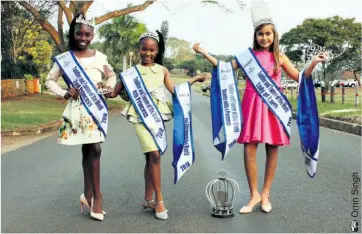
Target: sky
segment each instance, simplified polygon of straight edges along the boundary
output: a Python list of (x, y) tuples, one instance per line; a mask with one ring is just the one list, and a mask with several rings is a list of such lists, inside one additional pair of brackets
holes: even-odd
[[(219, 0), (219, 3), (232, 12), (224, 10), (215, 5), (210, 4), (206, 5), (200, 4), (201, 0), (158, 0), (144, 11), (130, 14), (136, 17), (139, 21), (145, 23), (149, 30), (155, 30), (160, 28), (162, 21), (167, 20), (169, 24), (169, 37), (175, 37), (186, 40), (192, 43), (198, 42), (211, 53), (216, 54), (226, 54), (233, 55), (252, 45), (253, 29), (250, 10), (250, 0), (243, 1), (237, 0)], [(350, 18), (355, 17), (357, 22), (362, 22), (362, 0), (269, 0), (268, 2), (270, 9), (271, 15), (280, 36), (300, 24), (307, 18), (324, 18), (337, 15), (346, 18)], [(111, 11), (124, 8), (127, 4), (132, 3), (136, 5), (142, 4), (145, 0), (95, 0), (88, 13), (87, 17), (96, 17)], [(241, 8), (238, 2), (243, 2), (246, 6)]]

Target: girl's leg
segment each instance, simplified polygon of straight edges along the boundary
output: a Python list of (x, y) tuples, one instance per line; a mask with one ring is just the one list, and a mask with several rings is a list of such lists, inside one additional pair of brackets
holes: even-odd
[(258, 143), (247, 143), (245, 144), (244, 145), (244, 164), (247, 177), (250, 191), (250, 199), (246, 206), (251, 207), (252, 207), (259, 202), (260, 202), (260, 195), (258, 191), (258, 177), (257, 172), (256, 155)]
[(265, 168), (264, 183), (263, 189), (261, 193), (261, 203), (264, 204), (269, 204), (269, 196), (272, 183), (273, 179), (274, 179), (275, 173), (277, 167), (278, 153), (278, 146), (274, 146), (272, 145), (266, 144), (266, 155), (267, 155)]
[[(153, 194), (154, 190), (152, 182), (152, 178), (150, 172), (150, 157), (149, 153), (146, 153), (145, 156), (146, 161), (144, 171), (145, 189), (145, 194), (144, 198), (146, 202), (153, 200)], [(149, 207), (154, 207), (154, 204), (148, 204)], [(145, 205), (147, 205), (146, 203)]]
[(94, 144), (89, 144), (90, 162), (90, 166), (91, 176), (93, 191), (93, 197), (94, 201), (93, 206), (93, 212), (96, 213), (102, 213), (102, 195), (100, 189), (100, 164), (101, 148), (100, 143), (92, 143)]
[[(163, 198), (161, 188), (161, 162), (160, 153), (157, 151), (153, 151), (148, 153), (149, 157), (149, 170), (151, 177), (152, 184), (154, 189), (156, 202), (161, 201), (163, 201)], [(165, 211), (165, 207), (163, 202), (161, 203), (156, 203), (155, 208), (156, 212), (160, 212)]]
[(83, 145), (82, 146), (82, 163), (84, 178), (84, 194), (87, 201), (90, 206), (91, 203), (91, 199), (93, 196), (93, 191), (91, 173), (91, 169), (89, 147), (87, 146), (90, 146), (85, 144)]

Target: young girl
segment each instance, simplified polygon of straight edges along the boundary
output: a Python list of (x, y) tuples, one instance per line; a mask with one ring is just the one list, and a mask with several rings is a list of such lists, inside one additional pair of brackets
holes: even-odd
[[(248, 213), (252, 212), (254, 206), (261, 202), (261, 210), (265, 212), (270, 212), (272, 208), (270, 201), (270, 192), (271, 186), (277, 166), (278, 152), (278, 147), (289, 145), (290, 141), (277, 117), (272, 113), (260, 97), (248, 77), (242, 103), (242, 110), (243, 122), (242, 131), (237, 143), (244, 144), (244, 163), (250, 191), (250, 199), (248, 203), (240, 209), (240, 213)], [(286, 72), (289, 77), (298, 82), (299, 73), (287, 57), (279, 52), (279, 39), (274, 24), (270, 23), (265, 23), (269, 18), (265, 20), (254, 21), (254, 32), (253, 53), (259, 61), (261, 65), (276, 84), (281, 90), (281, 68)], [(256, 156), (257, 148), (259, 143), (265, 143), (266, 153), (267, 159), (266, 159), (264, 183), (263, 188), (260, 193), (258, 190)], [(195, 52), (201, 54), (216, 67), (218, 61), (197, 43), (193, 48)], [(315, 66), (320, 62), (325, 61), (325, 55), (323, 54), (314, 58), (312, 62), (305, 71), (306, 78), (310, 76)], [(236, 60), (232, 60), (232, 65), (234, 70), (238, 69), (239, 65)]]
[[(66, 76), (57, 63), (54, 64), (46, 80), (46, 85), (52, 92), (69, 100), (63, 115), (58, 137), (58, 143), (66, 145), (82, 145), (82, 162), (84, 177), (84, 193), (80, 195), (81, 210), (82, 214), (85, 205), (90, 211), (92, 219), (103, 220), (105, 212), (102, 209), (102, 195), (100, 189), (100, 165), (101, 147), (100, 143), (105, 141), (105, 137), (103, 132), (99, 128), (89, 113), (88, 113), (79, 97), (80, 90), (72, 86), (68, 90), (64, 90), (58, 85), (57, 81), (60, 76)], [(108, 63), (105, 55), (98, 51), (92, 50), (88, 48), (94, 36), (94, 25), (91, 21), (87, 21), (83, 16), (79, 15), (72, 20), (69, 31), (68, 40), (69, 38), (68, 48), (75, 55), (74, 59), (78, 61), (80, 65), (88, 76), (89, 80), (96, 86), (100, 84), (102, 80), (102, 73), (107, 80), (107, 87), (113, 87), (116, 82), (116, 78), (112, 68)], [(89, 94), (89, 91), (82, 89)]]
[[(168, 121), (172, 118), (172, 114), (166, 102), (164, 95), (164, 86), (172, 95), (174, 92), (174, 85), (170, 77), (170, 72), (163, 66), (163, 59), (165, 48), (163, 37), (159, 31), (155, 32), (150, 32), (142, 34), (139, 41), (140, 64), (136, 66), (142, 77), (144, 83), (152, 98), (162, 117), (163, 121)], [(122, 113), (133, 125), (140, 143), (142, 151), (145, 155), (146, 162), (144, 170), (145, 188), (145, 196), (142, 205), (145, 209), (151, 210), (155, 210), (157, 219), (168, 219), (168, 214), (163, 202), (163, 196), (161, 190), (161, 171), (160, 164), (161, 162), (160, 153), (153, 138), (140, 119), (131, 102), (125, 108)], [(125, 90), (124, 86), (121, 81), (118, 81), (112, 94), (105, 96), (113, 98)], [(199, 76), (190, 80), (191, 85), (195, 82), (201, 82), (205, 80), (205, 76)], [(155, 193), (155, 202), (152, 194)]]

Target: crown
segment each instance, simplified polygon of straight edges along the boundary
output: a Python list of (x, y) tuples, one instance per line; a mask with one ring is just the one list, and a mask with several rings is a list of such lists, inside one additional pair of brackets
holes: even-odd
[(155, 39), (158, 43), (159, 41), (159, 37), (157, 33), (155, 32), (145, 32), (147, 33), (143, 33), (140, 37), (139, 40), (143, 39), (144, 38), (149, 37)]
[(267, 2), (258, 0), (259, 1), (253, 1), (251, 4), (251, 12), (252, 20), (254, 28), (258, 27), (259, 25), (266, 24), (273, 24), (273, 23)]
[(81, 15), (80, 14), (78, 18), (76, 18), (76, 23), (79, 24), (84, 24), (94, 28), (95, 26), (95, 18), (90, 19), (89, 21), (85, 19), (85, 17)]

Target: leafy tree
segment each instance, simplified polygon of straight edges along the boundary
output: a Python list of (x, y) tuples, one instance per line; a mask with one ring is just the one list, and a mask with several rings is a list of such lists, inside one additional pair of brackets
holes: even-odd
[(322, 64), (325, 82), (328, 83), (328, 78), (325, 74), (330, 74), (329, 78), (332, 78), (334, 74), (340, 70), (353, 69), (359, 69), (361, 58), (361, 23), (355, 22), (355, 18), (342, 18), (338, 16), (322, 19), (308, 19), (304, 20), (303, 24), (298, 26), (282, 36), (280, 42), (284, 46), (285, 54), (289, 57), (296, 63), (302, 65), (308, 60), (307, 55), (308, 49), (311, 45), (316, 46), (325, 47), (327, 51), (331, 52), (329, 61)]
[(102, 45), (102, 50), (107, 53), (111, 55), (109, 59), (112, 66), (118, 70), (122, 67), (122, 60), (123, 56), (129, 57), (129, 52), (134, 52), (133, 59), (133, 63), (138, 62), (139, 57), (137, 53), (139, 45), (139, 38), (141, 34), (147, 31), (145, 24), (141, 23), (133, 16), (128, 15), (113, 19), (112, 22), (104, 25), (99, 29), (100, 38), (105, 39)]
[(167, 43), (168, 37), (169, 28), (169, 24), (167, 20), (163, 21), (162, 20), (161, 27), (160, 32), (161, 32), (164, 38), (165, 43)]
[(192, 52), (191, 47), (191, 43), (187, 41), (174, 37), (170, 37), (166, 46), (167, 49), (170, 53), (168, 57), (174, 58), (175, 59), (179, 62), (181, 62), (193, 59), (194, 58), (194, 54)]

